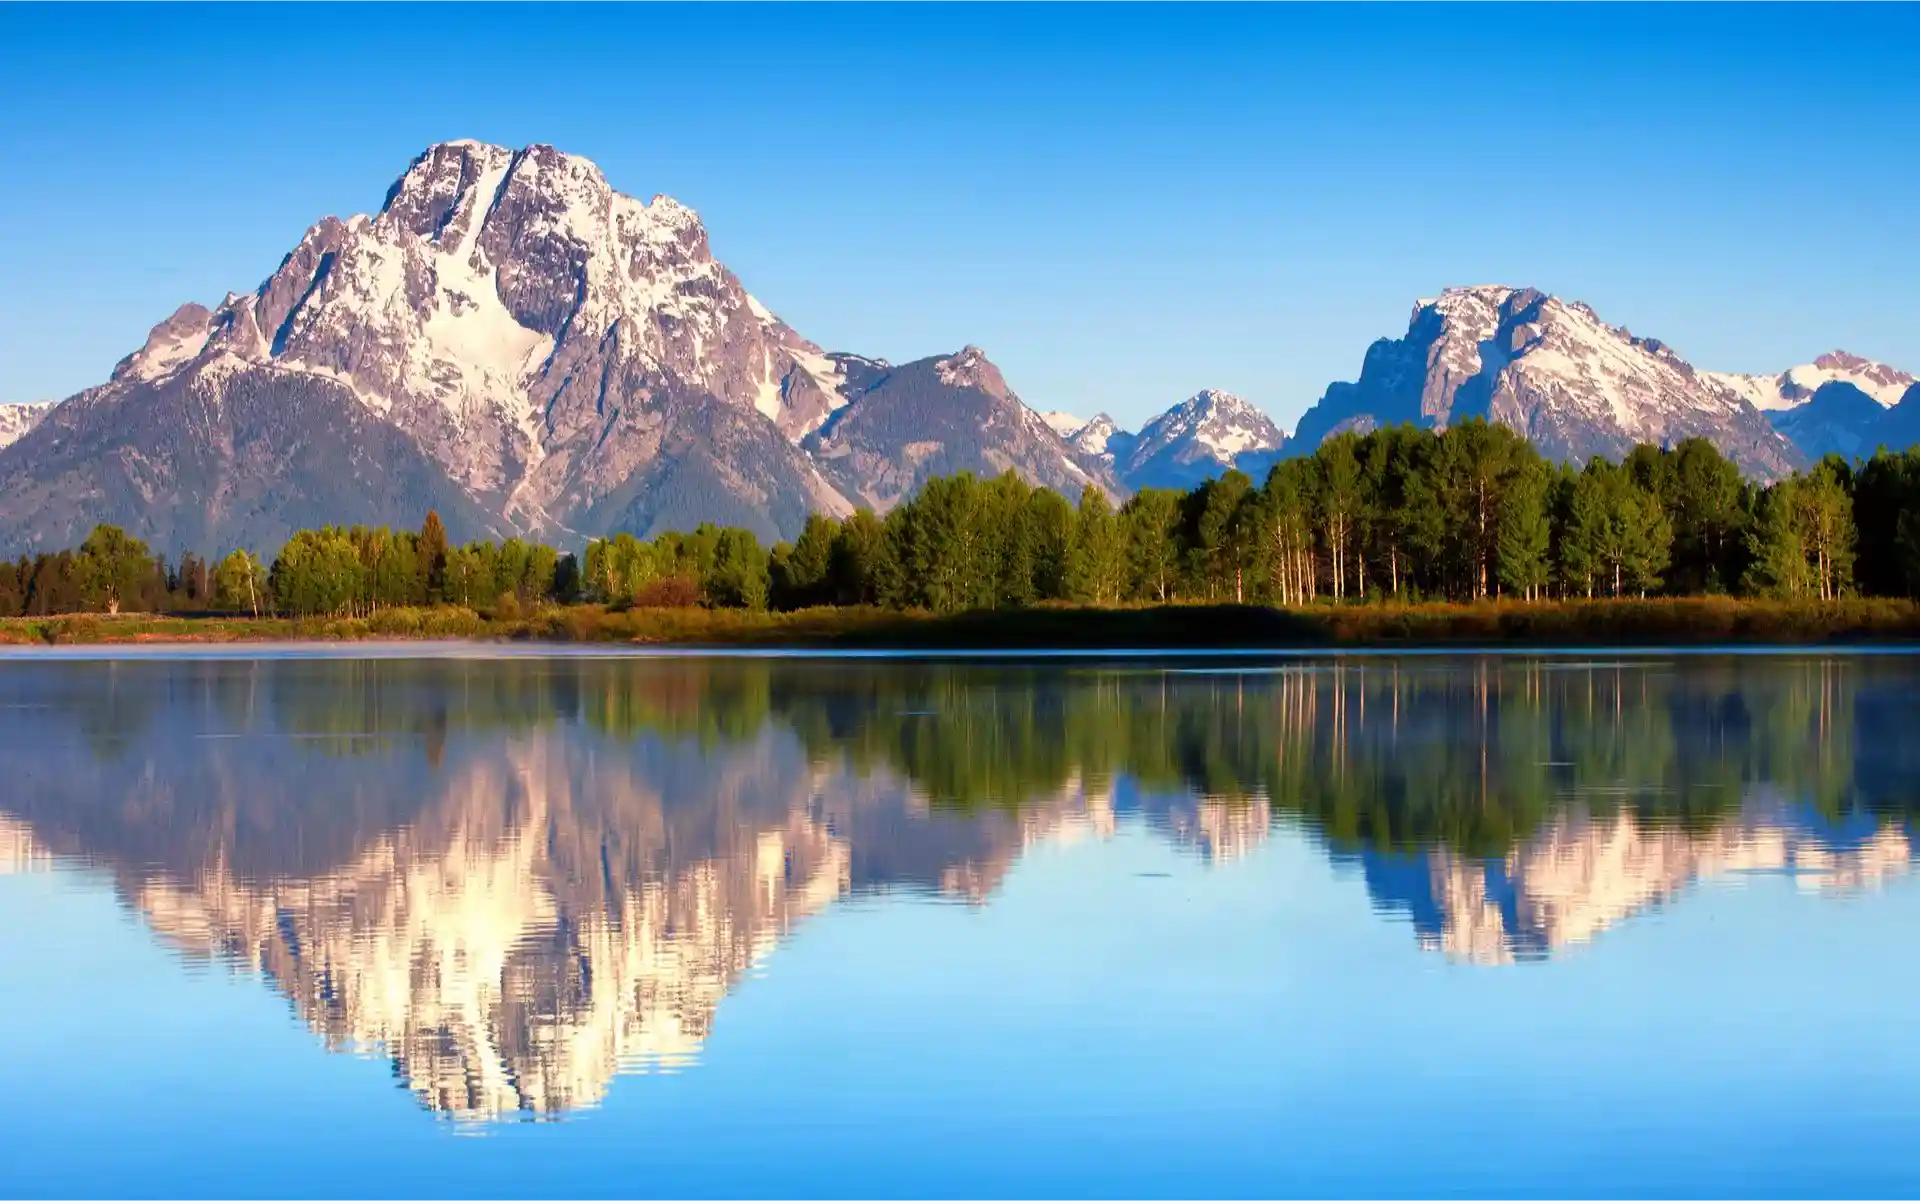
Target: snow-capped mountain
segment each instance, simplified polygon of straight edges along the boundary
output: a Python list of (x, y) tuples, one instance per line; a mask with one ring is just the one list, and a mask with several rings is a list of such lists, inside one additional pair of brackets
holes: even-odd
[(1066, 440), (1078, 453), (1111, 463), (1129, 449), (1135, 436), (1129, 432), (1121, 429), (1110, 415), (1103, 412), (1078, 427)]
[(1793, 367), (1775, 376), (1728, 373), (1705, 373), (1706, 378), (1741, 395), (1762, 411), (1787, 410), (1807, 403), (1823, 385), (1836, 382), (1851, 385), (1886, 408), (1892, 407), (1915, 382), (1914, 375), (1840, 349), (1817, 357), (1812, 363)]
[(0, 403), (0, 447), (4, 447), (18, 440), (43, 419), (50, 410), (51, 404), (44, 402), (25, 403)]
[(1914, 377), (1902, 370), (1838, 349), (1774, 376), (1711, 373), (1706, 377), (1752, 402), (1810, 460), (1832, 453), (1848, 457), (1865, 457), (1882, 444), (1899, 449), (1909, 445), (1891, 411), (1915, 386)]
[(1040, 413), (1042, 420), (1061, 437), (1071, 439), (1073, 435), (1087, 424), (1087, 420), (1069, 412), (1055, 410)]
[(1068, 440), (1080, 453), (1109, 464), (1126, 488), (1189, 488), (1236, 467), (1261, 481), (1286, 442), (1285, 435), (1263, 411), (1231, 393), (1209, 389), (1200, 392), (1151, 419), (1137, 434), (1124, 431), (1104, 412), (1075, 432)]
[[(0, 545), (64, 545), (97, 520), (117, 520), (167, 546), (276, 545), (292, 528), (320, 522), (361, 521), (416, 525), (426, 506), (438, 507), (456, 535), (520, 531), (556, 536), (630, 530), (644, 535), (705, 520), (749, 526), (768, 538), (795, 532), (809, 510), (844, 513), (851, 505), (799, 444), (874, 388), (865, 358), (828, 354), (782, 322), (713, 257), (696, 213), (666, 195), (644, 202), (615, 191), (592, 161), (537, 144), (520, 151), (464, 140), (429, 147), (394, 184), (378, 213), (316, 223), (263, 284), (209, 309), (184, 305), (100, 386), (77, 395), (0, 462)], [(1042, 419), (1001, 422), (1022, 448), (991, 448), (979, 465), (1050, 463), (1044, 483), (1061, 477), (1071, 452)], [(886, 443), (900, 449), (927, 441), (908, 432)], [(928, 387), (946, 389), (946, 377), (929, 366)]]
[(1501, 286), (1456, 287), (1415, 305), (1405, 337), (1379, 340), (1368, 349), (1358, 382), (1333, 384), (1297, 425), (1293, 445), (1308, 452), (1333, 432), (1405, 423), (1438, 429), (1475, 415), (1503, 423), (1525, 435), (1548, 456), (1578, 462), (1596, 454), (1620, 457), (1636, 443), (1672, 444), (1692, 435), (1709, 438), (1751, 474), (1775, 478), (1803, 461), (1802, 455), (1747, 398), (1700, 372), (1662, 343), (1607, 324), (1589, 307), (1534, 290)]
[(1817, 459), (1830, 453), (1848, 458), (1869, 456), (1875, 448), (1878, 433), (1886, 421), (1888, 409), (1850, 382), (1831, 381), (1820, 386), (1811, 397), (1790, 407), (1770, 410), (1766, 414), (1771, 423), (1809, 459)]

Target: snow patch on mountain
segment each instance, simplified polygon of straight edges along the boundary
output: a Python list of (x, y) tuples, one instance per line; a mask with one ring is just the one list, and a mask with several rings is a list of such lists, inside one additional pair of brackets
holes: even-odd
[(1239, 455), (1249, 451), (1278, 449), (1285, 440), (1282, 432), (1265, 413), (1234, 394), (1216, 390), (1204, 390), (1157, 417), (1142, 428), (1134, 453), (1136, 458), (1182, 442), (1201, 449), (1221, 464), (1232, 464)]
[(1087, 424), (1087, 420), (1068, 412), (1055, 410), (1041, 412), (1040, 417), (1061, 437), (1069, 439)]
[(53, 408), (53, 402), (32, 402), (0, 403), (0, 447), (5, 447), (17, 441), (38, 424)]
[(1111, 416), (1103, 412), (1093, 418), (1078, 425), (1068, 437), (1068, 442), (1080, 453), (1098, 458), (1108, 455), (1110, 447), (1114, 440), (1125, 435)]

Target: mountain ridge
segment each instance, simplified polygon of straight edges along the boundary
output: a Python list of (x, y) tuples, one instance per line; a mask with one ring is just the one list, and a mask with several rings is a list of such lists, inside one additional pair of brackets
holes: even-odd
[(885, 511), (935, 474), (1010, 472), (1072, 496), (1091, 485), (1119, 500), (1138, 487), (1189, 487), (1233, 467), (1258, 477), (1281, 455), (1309, 453), (1329, 434), (1407, 422), (1434, 428), (1478, 415), (1513, 426), (1551, 457), (1573, 460), (1701, 435), (1753, 475), (1774, 479), (1826, 453), (1858, 454), (1920, 423), (1912, 374), (1842, 350), (1772, 376), (1699, 371), (1662, 342), (1606, 323), (1588, 305), (1509, 285), (1457, 286), (1415, 304), (1404, 336), (1374, 341), (1355, 381), (1332, 383), (1288, 434), (1263, 410), (1228, 392), (1206, 388), (1129, 432), (1103, 412), (1088, 420), (1029, 407), (977, 345), (900, 364), (820, 347), (784, 323), (714, 255), (696, 211), (662, 193), (645, 202), (615, 190), (592, 161), (539, 143), (518, 150), (462, 139), (428, 146), (392, 183), (376, 213), (317, 220), (255, 289), (176, 308), (101, 383), (53, 406), (0, 405), (0, 545), (15, 550), (73, 542), (97, 521), (113, 521), (155, 541), (268, 547), (299, 527), (348, 521), (409, 526), (436, 507), (455, 536), (653, 534), (710, 519), (745, 526), (766, 540), (795, 535), (809, 512)]

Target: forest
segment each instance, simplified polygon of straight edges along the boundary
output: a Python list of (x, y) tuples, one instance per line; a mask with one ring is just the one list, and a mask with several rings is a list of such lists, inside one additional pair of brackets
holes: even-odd
[(1008, 475), (937, 477), (888, 514), (812, 515), (795, 541), (765, 548), (750, 530), (706, 525), (645, 540), (623, 533), (570, 550), (514, 539), (453, 545), (433, 512), (417, 532), (361, 527), (301, 530), (271, 556), (243, 547), (212, 558), (195, 549), (167, 558), (116, 527), (100, 526), (77, 548), (0, 563), (0, 616), (138, 612), (355, 617), (394, 608), (442, 605), (515, 615), (532, 607), (588, 603), (617, 608), (801, 609), (853, 605), (948, 614), (1064, 602), (1101, 606), (1200, 603), (1285, 606), (1720, 595), (1802, 600), (1920, 596), (1920, 447), (1850, 462), (1833, 456), (1776, 483), (1749, 481), (1707, 440), (1689, 439), (1669, 448), (1639, 445), (1618, 464), (1599, 457), (1579, 467), (1549, 462), (1507, 427), (1473, 420), (1437, 433), (1408, 426), (1334, 436), (1311, 454), (1279, 462), (1261, 483), (1235, 470), (1186, 492), (1146, 489), (1117, 506), (1093, 486), (1073, 500)]

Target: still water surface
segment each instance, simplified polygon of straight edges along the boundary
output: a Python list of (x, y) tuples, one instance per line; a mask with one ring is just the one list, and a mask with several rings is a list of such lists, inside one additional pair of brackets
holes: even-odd
[(0, 658), (0, 1192), (11, 1194), (1514, 1194), (1911, 1194), (1920, 1190), (1920, 890), (1911, 878), (1920, 800), (1920, 659), (1885, 655), (1454, 657), (1016, 663), (738, 659), (240, 657)]

